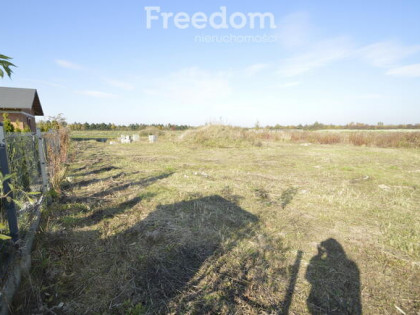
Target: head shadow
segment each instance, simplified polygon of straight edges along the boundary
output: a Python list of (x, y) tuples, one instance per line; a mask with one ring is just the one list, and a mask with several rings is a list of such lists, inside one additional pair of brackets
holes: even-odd
[(307, 300), (307, 305), (308, 309), (311, 314), (362, 314), (362, 308), (360, 292), (360, 273), (356, 263), (348, 258), (341, 244), (333, 238), (329, 238), (318, 245), (318, 253), (311, 259), (307, 269), (305, 277), (311, 285), (311, 290)]

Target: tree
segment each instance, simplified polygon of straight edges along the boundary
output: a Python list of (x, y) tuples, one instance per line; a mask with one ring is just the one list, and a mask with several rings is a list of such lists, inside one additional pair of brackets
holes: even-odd
[(11, 78), (11, 74), (13, 73), (12, 69), (9, 68), (12, 67), (16, 67), (14, 64), (7, 60), (11, 60), (13, 58), (0, 54), (0, 77), (2, 78), (4, 77), (4, 73), (5, 71), (9, 78)]

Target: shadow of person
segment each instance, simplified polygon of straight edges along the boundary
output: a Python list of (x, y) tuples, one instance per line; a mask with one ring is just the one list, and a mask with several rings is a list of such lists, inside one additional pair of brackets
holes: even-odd
[(312, 287), (307, 302), (308, 309), (311, 314), (362, 314), (362, 308), (360, 294), (360, 276), (358, 267), (354, 262), (348, 259), (344, 250), (340, 243), (334, 239), (330, 238), (322, 242), (318, 245), (318, 254), (311, 259), (307, 269), (305, 277)]

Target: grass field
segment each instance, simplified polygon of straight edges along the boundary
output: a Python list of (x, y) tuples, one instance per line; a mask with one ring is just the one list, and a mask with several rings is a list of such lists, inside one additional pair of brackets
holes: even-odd
[(49, 312), (79, 314), (87, 313), (110, 314), (175, 313), (184, 314), (307, 314), (361, 314), (411, 314), (420, 313), (420, 214), (420, 150), (412, 148), (392, 148), (362, 147), (345, 144), (329, 145), (260, 140), (250, 145), (218, 146), (180, 139), (181, 133), (166, 133), (154, 145), (146, 142), (112, 145), (90, 141), (73, 143), (74, 158), (61, 197), (45, 212), (34, 250), (32, 271), (21, 287), (13, 307), (13, 312), (25, 314)]

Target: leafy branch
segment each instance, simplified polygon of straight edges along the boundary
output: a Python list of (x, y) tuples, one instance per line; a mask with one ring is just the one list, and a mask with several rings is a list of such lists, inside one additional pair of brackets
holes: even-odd
[(4, 71), (10, 79), (13, 72), (11, 68), (12, 67), (16, 67), (14, 64), (9, 61), (10, 60), (13, 58), (0, 54), (0, 77), (3, 78), (4, 76)]

